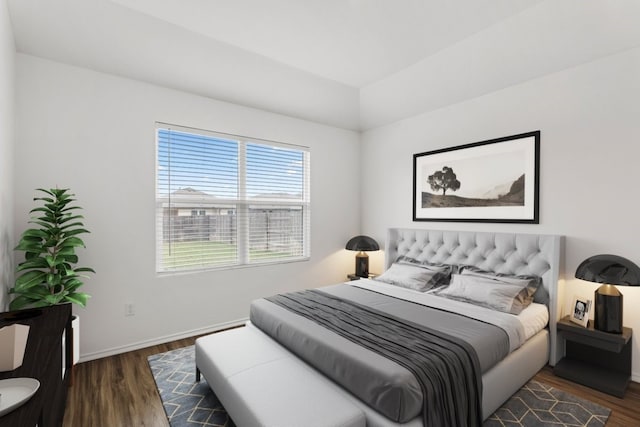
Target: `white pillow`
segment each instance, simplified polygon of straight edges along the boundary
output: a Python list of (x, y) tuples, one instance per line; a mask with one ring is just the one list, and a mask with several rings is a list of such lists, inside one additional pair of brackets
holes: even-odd
[(474, 266), (465, 266), (460, 266), (460, 274), (476, 276), (502, 281), (513, 284), (521, 284), (530, 288), (529, 291), (533, 293), (533, 301), (542, 304), (549, 305), (549, 295), (546, 289), (542, 285), (542, 281), (541, 277), (533, 275), (513, 275), (486, 271)]
[(444, 289), (434, 292), (440, 296), (460, 300), (500, 311), (517, 315), (533, 301), (533, 291), (524, 283), (515, 283), (511, 281), (505, 281), (472, 275), (465, 275), (453, 274), (450, 285)]
[(393, 263), (382, 275), (378, 276), (373, 279), (380, 281), (402, 287), (424, 292), (442, 284), (447, 284), (450, 274), (450, 269), (445, 266), (435, 266), (419, 264)]

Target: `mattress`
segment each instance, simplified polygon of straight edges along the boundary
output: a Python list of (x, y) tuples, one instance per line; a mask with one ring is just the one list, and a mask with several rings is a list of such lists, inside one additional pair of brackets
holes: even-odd
[[(426, 305), (434, 305), (434, 297), (440, 299), (439, 307), (461, 314), (470, 316), (479, 320), (486, 320), (500, 324), (499, 317), (505, 316), (494, 310), (440, 297), (430, 292), (425, 293), (369, 279), (363, 279), (356, 281), (345, 282), (346, 285), (363, 288), (408, 301)], [(513, 339), (511, 351), (514, 351), (526, 341), (548, 326), (549, 310), (545, 304), (532, 303), (517, 316), (519, 338)], [(511, 323), (513, 316), (507, 315), (507, 325)]]

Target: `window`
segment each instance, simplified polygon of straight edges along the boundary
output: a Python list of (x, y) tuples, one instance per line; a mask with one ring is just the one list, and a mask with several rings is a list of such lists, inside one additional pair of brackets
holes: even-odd
[(310, 153), (309, 148), (158, 123), (156, 129), (157, 154), (156, 205), (156, 255), (158, 272), (197, 270), (307, 259), (309, 255), (309, 236), (310, 200), (309, 183)]

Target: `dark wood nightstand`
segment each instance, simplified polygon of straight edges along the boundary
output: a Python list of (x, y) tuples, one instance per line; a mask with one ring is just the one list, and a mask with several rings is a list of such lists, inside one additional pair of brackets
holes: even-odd
[(570, 321), (568, 315), (557, 322), (557, 331), (565, 341), (565, 356), (554, 366), (554, 374), (618, 397), (623, 397), (631, 377), (632, 346), (631, 345), (632, 329), (624, 326), (622, 334), (607, 333), (594, 329), (591, 320), (586, 328), (580, 326)]

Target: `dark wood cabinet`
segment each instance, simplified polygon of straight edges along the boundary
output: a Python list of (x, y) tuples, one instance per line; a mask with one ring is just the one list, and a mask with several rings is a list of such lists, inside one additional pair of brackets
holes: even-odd
[[(29, 334), (22, 366), (12, 371), (0, 372), (0, 379), (23, 377), (34, 378), (40, 382), (40, 387), (31, 399), (16, 409), (0, 417), (0, 427), (29, 427), (33, 426), (44, 427), (61, 426), (63, 420), (69, 381), (71, 373), (72, 357), (71, 303), (43, 308), (0, 313), (0, 327), (16, 323), (30, 326)], [(65, 345), (63, 350), (63, 334)]]
[(631, 377), (632, 345), (632, 329), (624, 327), (622, 334), (609, 333), (594, 329), (591, 323), (586, 328), (573, 323), (567, 315), (557, 323), (557, 329), (565, 344), (565, 356), (554, 366), (554, 374), (618, 397), (623, 397)]

